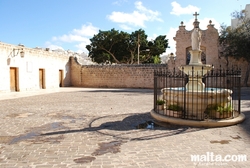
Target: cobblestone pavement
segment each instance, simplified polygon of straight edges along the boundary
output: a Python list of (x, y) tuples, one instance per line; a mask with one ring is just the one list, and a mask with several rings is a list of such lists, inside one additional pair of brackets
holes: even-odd
[[(250, 89), (246, 88), (242, 89), (242, 111), (246, 116), (246, 120), (240, 124), (228, 127), (207, 129), (165, 124), (165, 127), (155, 125), (155, 129), (138, 129), (138, 127), (143, 127), (146, 122), (153, 121), (149, 113), (153, 106), (153, 91), (145, 89), (99, 89), (77, 88), (62, 88), (55, 90), (43, 90), (35, 92), (9, 93), (0, 93), (0, 167), (32, 167), (36, 168), (49, 167), (87, 167), (91, 168), (130, 167), (150, 167), (154, 168), (177, 167), (250, 167), (250, 143), (249, 139), (250, 133)], [(235, 157), (242, 154), (248, 157), (247, 161), (237, 162), (223, 162), (211, 161), (213, 155), (217, 157), (229, 155)], [(201, 155), (203, 161), (199, 162), (191, 162), (191, 155)], [(204, 161), (205, 155), (210, 157), (210, 162)]]

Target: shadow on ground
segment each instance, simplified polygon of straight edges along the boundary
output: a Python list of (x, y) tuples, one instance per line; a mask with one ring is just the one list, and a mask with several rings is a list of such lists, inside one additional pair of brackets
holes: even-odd
[[(149, 112), (144, 113), (125, 114), (117, 115), (110, 115), (93, 119), (89, 124), (89, 127), (81, 129), (68, 130), (64, 131), (57, 131), (41, 134), (41, 136), (56, 135), (68, 134), (73, 133), (90, 131), (91, 132), (96, 132), (102, 135), (111, 136), (117, 139), (122, 140), (131, 140), (129, 141), (138, 140), (147, 140), (171, 136), (178, 134), (186, 133), (206, 129), (204, 128), (196, 128), (192, 127), (175, 125), (166, 123), (161, 123), (156, 121), (151, 117)], [(154, 122), (154, 128), (148, 127), (147, 126), (152, 124)]]
[(250, 111), (246, 111), (248, 112), (243, 112), (243, 113), (245, 116), (245, 120), (241, 123), (238, 125), (243, 128), (248, 135), (250, 136)]

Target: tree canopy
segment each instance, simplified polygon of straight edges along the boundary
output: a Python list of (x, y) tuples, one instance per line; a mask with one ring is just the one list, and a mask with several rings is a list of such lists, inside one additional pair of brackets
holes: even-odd
[(139, 63), (160, 63), (160, 54), (165, 52), (168, 45), (168, 41), (165, 36), (161, 35), (150, 41), (147, 40), (147, 36), (144, 30), (140, 29), (129, 34), (129, 33), (112, 29), (108, 31), (103, 31), (99, 30), (99, 33), (95, 35), (90, 40), (92, 44), (85, 46), (89, 52), (89, 57), (94, 61), (98, 63), (103, 63), (108, 62), (120, 64), (122, 63), (129, 64), (134, 64), (138, 62), (138, 52), (139, 54)]
[(232, 13), (232, 16), (237, 19), (238, 19), (238, 23), (237, 27), (233, 27), (224, 25), (221, 26), (221, 30), (219, 38), (219, 42), (221, 46), (221, 56), (224, 56), (228, 61), (228, 57), (232, 57), (236, 59), (240, 59), (242, 58), (249, 63), (248, 64), (248, 65), (244, 81), (244, 84), (246, 87), (248, 79), (250, 70), (250, 19), (246, 17), (246, 15), (245, 11), (236, 12), (238, 11), (236, 11)]

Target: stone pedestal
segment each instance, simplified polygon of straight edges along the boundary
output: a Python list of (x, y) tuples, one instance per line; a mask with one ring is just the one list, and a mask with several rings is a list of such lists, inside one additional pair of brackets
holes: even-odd
[(206, 65), (202, 64), (201, 59), (201, 55), (202, 51), (200, 50), (192, 50), (190, 51), (191, 57), (189, 65), (186, 65), (179, 67), (179, 69), (188, 75), (189, 80), (187, 84), (186, 85), (186, 90), (189, 91), (202, 91), (205, 89), (205, 85), (202, 81), (202, 77), (210, 71), (213, 67), (210, 65)]
[(202, 65), (201, 59), (201, 55), (202, 51), (200, 50), (193, 50), (189, 51), (191, 55), (190, 61), (189, 65)]
[(202, 64), (200, 65), (188, 65), (180, 66), (179, 69), (185, 73), (186, 74), (187, 74), (189, 79), (187, 84), (186, 85), (186, 90), (189, 91), (203, 91), (205, 89), (205, 85), (202, 81), (202, 77), (210, 71), (213, 67), (210, 65), (206, 65)]

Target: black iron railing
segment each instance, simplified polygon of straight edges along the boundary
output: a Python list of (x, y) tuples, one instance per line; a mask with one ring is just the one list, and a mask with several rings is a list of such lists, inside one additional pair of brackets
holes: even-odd
[[(220, 67), (219, 69), (213, 69), (209, 71), (202, 68), (198, 73), (194, 68), (186, 74), (184, 72), (184, 67), (180, 70), (175, 68), (171, 70), (165, 68), (154, 70), (154, 112), (170, 117), (175, 117), (185, 119), (195, 120), (216, 119), (225, 119), (237, 117), (240, 113), (240, 105), (241, 97), (240, 99), (241, 89), (240, 83), (241, 79), (241, 70), (238, 68), (224, 69)], [(201, 87), (205, 86), (205, 88)]]

